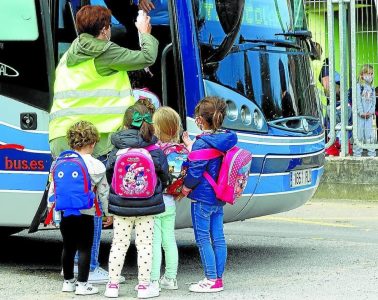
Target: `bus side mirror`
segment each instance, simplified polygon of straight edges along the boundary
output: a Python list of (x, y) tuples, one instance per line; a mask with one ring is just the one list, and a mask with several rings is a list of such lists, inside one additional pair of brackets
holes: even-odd
[(205, 64), (211, 64), (219, 61), (223, 59), (231, 49), (237, 36), (239, 32), (243, 16), (245, 0), (216, 0), (216, 9), (219, 19), (221, 25), (224, 32), (225, 32), (226, 36), (219, 47), (209, 52), (212, 53), (205, 60)]
[(243, 16), (244, 4), (245, 1), (235, 0), (216, 0), (216, 9), (219, 19), (222, 28), (227, 35), (229, 34), (237, 28)]

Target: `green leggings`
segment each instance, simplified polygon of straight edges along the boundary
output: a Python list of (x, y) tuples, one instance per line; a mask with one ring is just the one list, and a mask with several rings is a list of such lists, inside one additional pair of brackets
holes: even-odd
[(178, 250), (175, 237), (175, 228), (176, 206), (167, 206), (165, 212), (156, 216), (155, 217), (153, 240), (153, 249), (151, 279), (151, 281), (159, 280), (160, 276), (161, 267), (162, 259), (162, 252), (161, 248), (164, 248), (166, 268), (165, 266), (165, 277), (171, 279), (176, 279), (178, 266)]

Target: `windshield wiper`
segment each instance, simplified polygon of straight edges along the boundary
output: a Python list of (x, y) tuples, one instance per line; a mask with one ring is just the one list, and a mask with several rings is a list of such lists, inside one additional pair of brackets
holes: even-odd
[(281, 33), (277, 33), (274, 35), (278, 36), (295, 37), (302, 39), (310, 39), (312, 38), (312, 34), (311, 31), (303, 30), (299, 30), (301, 31), (285, 32)]
[(254, 43), (261, 47), (265, 47), (268, 45), (272, 45), (278, 47), (284, 47), (288, 48), (301, 49), (301, 47), (293, 41), (281, 39), (246, 39), (242, 36), (240, 36), (239, 44), (240, 42), (240, 44), (248, 42), (250, 43)]

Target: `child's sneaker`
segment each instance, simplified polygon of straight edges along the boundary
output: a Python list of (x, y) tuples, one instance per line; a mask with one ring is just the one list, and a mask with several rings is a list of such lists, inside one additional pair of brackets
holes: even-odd
[(75, 294), (78, 295), (89, 295), (96, 294), (99, 292), (98, 288), (93, 286), (89, 283), (88, 282), (82, 283), (83, 282), (78, 282), (76, 287)]
[(163, 275), (159, 281), (160, 285), (160, 286), (162, 289), (173, 290), (177, 290), (178, 288), (177, 280), (175, 279), (168, 278)]
[(206, 279), (205, 277), (205, 279), (194, 284), (191, 284), (189, 288), (189, 291), (193, 292), (202, 293), (209, 293), (218, 292), (223, 290), (223, 283), (222, 279), (218, 279), (214, 281)]
[[(156, 285), (159, 289), (160, 292), (161, 290), (161, 288), (158, 281), (151, 281), (152, 284)], [(138, 283), (134, 288), (135, 291), (139, 291), (138, 290), (140, 284)], [(144, 285), (144, 283), (140, 283), (143, 285)]]
[(105, 297), (112, 298), (117, 298), (119, 294), (119, 284), (115, 284), (115, 283), (108, 282), (104, 295)]
[(159, 292), (159, 287), (158, 282), (152, 282), (150, 283), (140, 283), (138, 286), (138, 292), (137, 297), (141, 299), (151, 298), (154, 297), (158, 297), (160, 293)]
[(64, 280), (62, 288), (62, 292), (74, 292), (76, 288), (76, 284), (77, 284), (75, 277), (74, 279), (68, 280)]
[[(100, 284), (107, 283), (109, 280), (109, 276), (108, 272), (104, 269), (100, 267), (98, 267), (93, 271), (89, 273), (88, 282), (88, 283), (95, 284)], [(119, 283), (123, 283), (125, 282), (125, 278), (124, 276), (120, 276), (119, 281)]]

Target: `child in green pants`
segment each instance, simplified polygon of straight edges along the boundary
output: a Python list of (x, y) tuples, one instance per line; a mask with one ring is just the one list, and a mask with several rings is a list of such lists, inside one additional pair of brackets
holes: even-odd
[[(178, 265), (178, 250), (175, 238), (175, 225), (176, 209), (173, 195), (163, 194), (164, 201), (166, 209), (165, 212), (155, 216), (153, 246), (153, 255), (151, 277), (151, 281), (159, 281), (160, 288), (173, 290), (178, 289), (177, 280), (176, 280)], [(179, 140), (179, 135), (181, 127), (181, 121), (178, 113), (169, 107), (161, 107), (153, 114), (153, 122), (155, 130), (155, 134), (159, 140), (158, 146), (167, 154), (167, 150), (177, 146), (184, 147), (184, 146), (177, 144)], [(164, 250), (166, 266), (164, 275), (160, 278), (160, 274), (162, 259), (162, 247)], [(175, 163), (172, 167), (168, 161), (171, 169), (182, 167), (177, 165), (178, 162), (182, 164), (182, 160), (176, 158)]]

